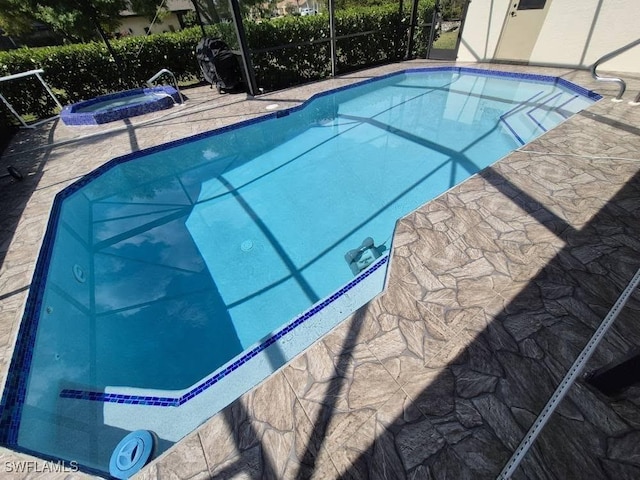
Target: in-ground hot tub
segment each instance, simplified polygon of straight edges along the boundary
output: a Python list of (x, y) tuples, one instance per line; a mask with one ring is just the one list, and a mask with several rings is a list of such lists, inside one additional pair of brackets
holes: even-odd
[(66, 125), (96, 125), (110, 122), (169, 108), (181, 101), (180, 95), (176, 89), (170, 86), (158, 86), (149, 88), (140, 88), (99, 96), (95, 98), (66, 106), (61, 112), (60, 117)]

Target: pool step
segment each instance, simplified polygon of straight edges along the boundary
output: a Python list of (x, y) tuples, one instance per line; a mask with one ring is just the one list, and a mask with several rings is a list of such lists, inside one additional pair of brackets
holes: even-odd
[(510, 134), (522, 145), (561, 123), (575, 113), (584, 107), (575, 101), (580, 96), (572, 92), (557, 92), (545, 93), (541, 91), (520, 103), (504, 114), (499, 117), (503, 128)]

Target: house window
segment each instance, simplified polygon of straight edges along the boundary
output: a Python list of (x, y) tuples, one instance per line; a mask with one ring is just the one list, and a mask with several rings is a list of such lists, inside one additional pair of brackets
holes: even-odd
[(546, 0), (520, 0), (518, 5), (517, 10), (527, 10), (544, 9), (546, 2)]

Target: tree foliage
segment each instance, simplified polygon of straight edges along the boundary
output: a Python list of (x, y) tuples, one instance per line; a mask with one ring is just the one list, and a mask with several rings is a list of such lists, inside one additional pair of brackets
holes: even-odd
[(18, 35), (27, 33), (36, 21), (48, 26), (55, 32), (61, 35), (70, 42), (85, 41), (95, 37), (95, 22), (99, 22), (107, 30), (111, 30), (117, 23), (119, 13), (125, 5), (125, 0), (0, 0), (0, 25), (9, 35)]
[[(334, 4), (336, 10), (341, 10), (349, 8), (369, 7), (373, 7), (384, 6), (391, 4), (397, 5), (399, 1), (395, 0), (335, 0)], [(327, 6), (328, 9), (328, 2), (324, 2)]]
[(120, 23), (120, 12), (128, 8), (150, 19), (154, 18), (162, 1), (158, 0), (0, 0), (0, 26), (7, 34), (18, 36), (28, 32), (32, 29), (34, 22), (41, 22), (63, 37), (70, 43), (89, 41), (96, 38), (96, 26), (99, 25), (106, 32), (116, 31)]
[[(172, 33), (154, 34), (147, 37), (129, 36), (112, 42), (113, 50), (120, 62), (117, 64), (104, 44), (99, 42), (40, 48), (24, 48), (0, 53), (0, 76), (41, 68), (45, 70), (45, 77), (60, 99), (65, 104), (128, 88), (141, 86), (161, 65), (174, 73), (180, 82), (194, 82), (201, 73), (193, 49), (203, 35), (198, 27)], [(245, 28), (258, 85), (266, 91), (283, 88), (329, 76), (331, 71), (330, 58), (329, 27), (326, 14), (303, 16), (288, 16), (267, 21), (246, 21)], [(403, 57), (407, 47), (409, 11), (399, 12), (397, 4), (382, 7), (352, 8), (336, 11), (336, 33), (340, 38), (337, 42), (338, 72), (343, 73), (367, 66), (398, 60)], [(26, 80), (18, 82), (5, 82), (2, 93), (18, 111), (42, 118), (49, 116), (57, 109), (39, 82)], [(233, 24), (226, 22), (206, 26), (206, 36), (220, 37), (231, 46), (237, 40)], [(414, 31), (414, 53), (420, 57), (424, 56), (429, 36), (428, 26)], [(420, 0), (418, 24), (426, 24), (432, 18), (434, 0)]]
[(157, 17), (157, 20), (161, 21), (163, 17), (167, 15), (169, 12), (165, 1), (159, 0), (128, 0), (129, 10), (147, 18), (150, 21)]
[(232, 20), (232, 15), (229, 6), (229, 2), (226, 0), (192, 0), (192, 2), (196, 3), (205, 23), (210, 24), (216, 24), (224, 20)]
[(30, 30), (35, 19), (31, 14), (30, 16), (28, 10), (26, 7), (26, 3), (19, 0), (0, 0), (0, 27), (9, 35), (16, 36), (21, 34)]

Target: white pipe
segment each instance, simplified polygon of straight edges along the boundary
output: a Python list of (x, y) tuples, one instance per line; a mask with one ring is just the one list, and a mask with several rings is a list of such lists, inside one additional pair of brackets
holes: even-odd
[(0, 77), (0, 82), (10, 80), (16, 79), (40, 73), (44, 73), (44, 70), (40, 69), (37, 69), (10, 75), (2, 77)]
[[(35, 75), (48, 93), (53, 99), (57, 106), (62, 110), (63, 107), (51, 89), (40, 75), (45, 70), (37, 69), (6, 76), (0, 78), (0, 82), (4, 81), (13, 80), (26, 77), (31, 75)], [(24, 120), (21, 116), (1, 94), (0, 97), (5, 104), (18, 119), (20, 121), (24, 128), (34, 128), (34, 126), (57, 117), (57, 115), (48, 119), (44, 119), (30, 126)]]

